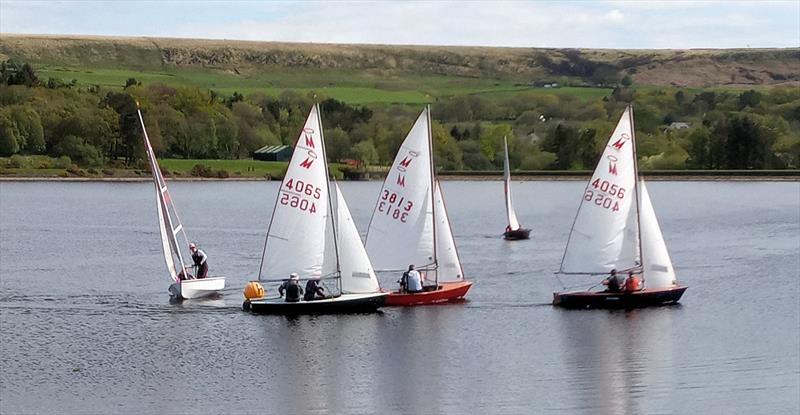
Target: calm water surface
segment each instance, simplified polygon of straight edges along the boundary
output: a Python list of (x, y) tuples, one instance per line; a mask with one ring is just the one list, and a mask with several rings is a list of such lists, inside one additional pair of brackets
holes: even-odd
[[(551, 292), (563, 288), (552, 272), (557, 271), (584, 182), (530, 182), (514, 183), (519, 220), (534, 230), (530, 241), (504, 242), (499, 236), (505, 226), (500, 182), (444, 182), (443, 188), (467, 278), (475, 282), (465, 304), (387, 309), (378, 314), (304, 317), (257, 316), (240, 311), (242, 285), (257, 274), (264, 237), (278, 182), (171, 183), (171, 189), (188, 232), (209, 254), (212, 274), (227, 276), (230, 288), (218, 299), (168, 303), (168, 280), (160, 253), (153, 190), (151, 183), (34, 183), (0, 182), (0, 413), (454, 413), (669, 414), (798, 414), (800, 403), (800, 183), (653, 182), (648, 187), (680, 280), (690, 287), (679, 306), (632, 311), (569, 311), (550, 307)], [(359, 229), (365, 231), (380, 183), (342, 183), (343, 191)], [(567, 286), (584, 283), (566, 279)], [(388, 285), (398, 277), (385, 276)]]

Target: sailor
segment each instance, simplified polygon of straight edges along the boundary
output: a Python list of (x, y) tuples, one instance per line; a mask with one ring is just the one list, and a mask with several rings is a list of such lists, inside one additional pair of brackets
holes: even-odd
[(411, 293), (415, 293), (422, 292), (423, 288), (421, 278), (419, 272), (415, 270), (415, 266), (412, 264), (408, 266), (408, 271), (404, 273), (401, 282), (401, 290), (405, 289), (406, 292)]
[(611, 269), (610, 276), (602, 281), (602, 284), (607, 286), (607, 292), (611, 292), (615, 293), (620, 292), (623, 284), (621, 278), (618, 274), (616, 269)]
[(305, 289), (304, 300), (309, 301), (326, 298), (325, 294), (324, 289), (320, 284), (320, 276), (315, 276), (307, 281)]
[(303, 293), (303, 289), (299, 284), (299, 275), (296, 273), (291, 273), (290, 278), (282, 283), (278, 290), (280, 295), (285, 297), (285, 302), (299, 302)]
[(640, 289), (640, 281), (639, 277), (632, 272), (629, 272), (627, 277), (625, 281), (625, 292), (631, 292), (636, 291)]
[(192, 241), (189, 245), (189, 247), (194, 264), (197, 270), (196, 278), (200, 279), (207, 277), (208, 271), (207, 254), (202, 250), (197, 248), (196, 244)]

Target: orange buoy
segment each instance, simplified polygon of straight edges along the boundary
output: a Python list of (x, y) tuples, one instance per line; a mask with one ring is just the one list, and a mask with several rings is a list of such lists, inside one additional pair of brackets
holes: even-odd
[(260, 298), (264, 296), (264, 288), (259, 282), (255, 281), (250, 281), (245, 285), (244, 290), (244, 297), (249, 300), (249, 299)]

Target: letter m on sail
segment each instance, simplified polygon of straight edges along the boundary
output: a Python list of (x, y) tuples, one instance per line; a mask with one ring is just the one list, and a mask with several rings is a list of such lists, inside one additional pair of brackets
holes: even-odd
[(608, 166), (609, 173), (610, 173), (616, 176), (618, 174), (617, 167), (616, 163), (610, 162)]
[(397, 184), (402, 187), (405, 187), (405, 176), (400, 174), (398, 174), (397, 179)]
[(307, 147), (311, 148), (315, 148), (314, 142), (313, 139), (313, 135), (309, 134), (305, 134), (305, 143)]
[(408, 157), (405, 157), (401, 162), (400, 160), (399, 166), (401, 166), (404, 168), (408, 168), (408, 167), (413, 159)]
[(623, 139), (624, 138), (621, 138), (611, 145), (617, 150), (621, 150), (625, 142)]
[(314, 159), (311, 158), (309, 157), (302, 162), (301, 162), (300, 166), (305, 168), (308, 169), (310, 168), (314, 160)]

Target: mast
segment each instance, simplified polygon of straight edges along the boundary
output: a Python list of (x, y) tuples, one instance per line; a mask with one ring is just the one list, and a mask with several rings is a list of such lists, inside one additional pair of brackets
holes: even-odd
[(435, 193), (435, 172), (433, 156), (432, 132), (430, 110), (430, 105), (426, 105), (426, 110), (428, 134), (427, 135), (429, 147), (429, 152), (431, 185), (430, 190), (430, 194), (432, 218), (433, 248), (433, 262), (435, 273), (435, 282), (438, 287), (438, 260), (436, 250), (437, 241), (436, 232), (435, 198), (434, 191)]
[(640, 201), (639, 180), (638, 158), (636, 150), (635, 131), (633, 115), (633, 106), (629, 104), (629, 119), (631, 127), (631, 138), (634, 172), (634, 184), (635, 198), (636, 218), (638, 249), (639, 264), (641, 268), (641, 280), (644, 287), (645, 280), (644, 263), (644, 259), (642, 247), (642, 238), (640, 218)]
[(320, 134), (323, 161), (325, 166), (325, 178), (327, 189), (330, 220), (333, 233), (333, 239), (336, 262), (337, 287), (339, 292), (341, 293), (341, 275), (338, 246), (338, 239), (336, 229), (336, 224), (333, 207), (333, 200), (331, 191), (329, 170), (323, 131), (322, 127), (320, 107), (318, 103), (315, 103), (317, 114), (318, 126)]

